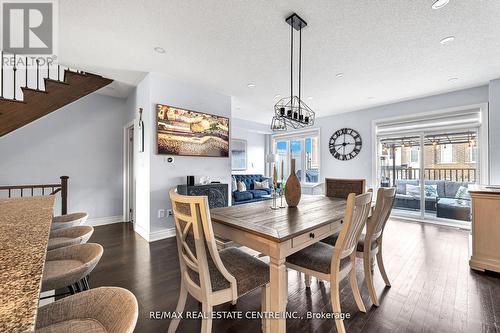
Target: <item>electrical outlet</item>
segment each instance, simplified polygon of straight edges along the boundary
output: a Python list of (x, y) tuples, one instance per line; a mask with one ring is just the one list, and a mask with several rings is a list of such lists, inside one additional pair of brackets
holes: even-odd
[(167, 215), (170, 216), (174, 215), (173, 214), (173, 213), (172, 209), (168, 209), (167, 211)]
[(158, 209), (158, 218), (164, 218), (165, 216), (165, 211), (164, 209), (160, 209), (159, 211)]

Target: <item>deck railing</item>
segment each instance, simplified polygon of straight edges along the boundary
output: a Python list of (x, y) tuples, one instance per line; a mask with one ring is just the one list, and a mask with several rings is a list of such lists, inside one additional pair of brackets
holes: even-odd
[(0, 186), (0, 191), (7, 192), (8, 198), (15, 197), (19, 197), (41, 195), (54, 195), (60, 192), (61, 194), (61, 214), (63, 215), (67, 214), (68, 183), (69, 176), (60, 176), (60, 183), (48, 184), (22, 185), (12, 185)]
[[(477, 178), (477, 169), (473, 168), (424, 168), (423, 173), (424, 180), (444, 180), (460, 182), (476, 182)], [(406, 180), (419, 179), (421, 172), (420, 168), (398, 167), (394, 168), (390, 167), (384, 167), (386, 177), (392, 180), (394, 179), (398, 180), (399, 179)], [(392, 177), (395, 172), (395, 178)]]

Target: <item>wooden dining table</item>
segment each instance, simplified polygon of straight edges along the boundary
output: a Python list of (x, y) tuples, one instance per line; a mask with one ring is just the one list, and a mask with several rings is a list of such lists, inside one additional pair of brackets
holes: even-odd
[[(302, 195), (299, 205), (294, 208), (271, 209), (271, 201), (268, 200), (254, 203), (213, 209), (210, 210), (214, 233), (219, 237), (233, 241), (270, 257), (270, 288), (271, 300), (270, 309), (272, 313), (284, 315), (288, 296), (287, 283), (287, 275), (285, 263), (286, 257), (331, 235), (340, 231), (343, 222), (346, 200), (322, 196)], [(279, 318), (270, 320), (270, 332), (286, 332), (286, 319), (282, 316)]]
[(43, 271), (54, 205), (54, 195), (5, 199), (0, 199), (0, 332), (31, 332), (35, 329), (35, 325)]

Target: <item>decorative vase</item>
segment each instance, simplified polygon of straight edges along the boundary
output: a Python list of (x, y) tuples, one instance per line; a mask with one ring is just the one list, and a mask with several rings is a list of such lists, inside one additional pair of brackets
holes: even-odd
[(290, 174), (286, 182), (285, 189), (285, 197), (288, 207), (295, 207), (299, 204), (301, 196), (301, 188), (299, 180), (296, 175), (295, 170), (295, 159), (291, 159), (291, 169)]

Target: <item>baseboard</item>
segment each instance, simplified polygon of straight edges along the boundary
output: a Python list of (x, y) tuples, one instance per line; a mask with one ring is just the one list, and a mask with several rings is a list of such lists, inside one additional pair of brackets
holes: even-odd
[(99, 218), (89, 219), (84, 223), (87, 225), (94, 226), (98, 226), (107, 225), (111, 224), (124, 222), (124, 219), (122, 215), (117, 216), (103, 217)]
[(134, 231), (145, 240), (148, 242), (150, 241), (150, 237), (149, 232), (138, 225), (136, 224), (134, 224)]
[(149, 233), (149, 242), (152, 242), (172, 237), (175, 237), (175, 228), (168, 228), (170, 229), (161, 230)]

